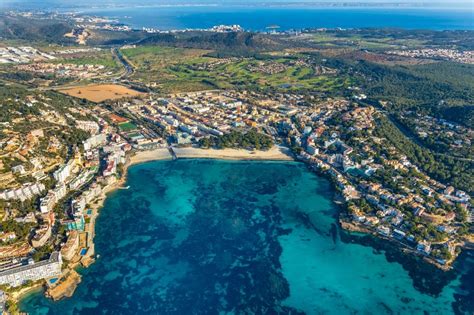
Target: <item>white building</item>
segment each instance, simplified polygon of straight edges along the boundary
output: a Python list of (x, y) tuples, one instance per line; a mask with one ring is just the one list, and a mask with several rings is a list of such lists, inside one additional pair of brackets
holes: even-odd
[(84, 130), (93, 134), (97, 134), (99, 132), (100, 128), (98, 124), (96, 122), (92, 121), (83, 121), (79, 120), (77, 121), (76, 122), (76, 127), (79, 129)]
[(71, 205), (74, 215), (81, 215), (83, 212), (86, 206), (86, 201), (85, 199), (82, 195), (71, 201)]
[(0, 285), (6, 284), (14, 287), (19, 286), (29, 280), (34, 281), (47, 278), (60, 276), (61, 272), (62, 262), (62, 258), (60, 252), (53, 252), (48, 260), (44, 260), (36, 263), (31, 260), (28, 265), (26, 265), (10, 269), (0, 272)]
[(178, 127), (179, 125), (179, 121), (173, 117), (171, 116), (166, 116), (162, 118), (164, 119), (163, 120), (173, 127)]
[(181, 124), (179, 128), (183, 131), (187, 133), (192, 135), (196, 135), (198, 132), (198, 128), (195, 126), (190, 126), (185, 124)]
[(57, 170), (53, 173), (53, 177), (59, 182), (63, 184), (66, 180), (71, 174), (73, 167), (73, 162), (72, 160), (67, 163), (68, 164), (63, 165)]
[(319, 148), (315, 146), (311, 145), (308, 145), (306, 151), (311, 155), (318, 155), (319, 153)]
[(83, 186), (85, 184), (90, 180), (91, 180), (94, 173), (91, 169), (88, 169), (82, 172), (78, 175), (70, 182), (69, 187), (72, 190), (76, 190)]
[(26, 173), (25, 169), (23, 165), (19, 165), (12, 167), (12, 172), (18, 174), (24, 174)]
[(44, 214), (49, 212), (53, 210), (54, 206), (55, 205), (57, 200), (56, 199), (55, 195), (51, 190), (45, 197), (41, 199), (40, 204), (40, 211)]
[(86, 150), (87, 151), (99, 146), (105, 144), (107, 139), (105, 134), (101, 134), (98, 134), (89, 138), (83, 142), (84, 150)]
[(45, 188), (45, 186), (41, 183), (37, 183), (33, 184), (27, 184), (19, 188), (2, 191), (0, 193), (0, 199), (9, 200), (19, 200), (24, 201), (36, 195), (39, 195)]
[(67, 193), (67, 189), (65, 185), (63, 184), (56, 186), (53, 192), (55, 196), (56, 200), (59, 200), (65, 197)]

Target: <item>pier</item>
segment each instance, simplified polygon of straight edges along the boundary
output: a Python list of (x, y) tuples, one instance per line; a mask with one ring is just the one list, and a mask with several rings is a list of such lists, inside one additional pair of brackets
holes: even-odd
[(178, 158), (175, 152), (171, 146), (169, 146), (168, 149), (169, 152), (172, 157), (172, 159), (173, 161), (178, 159)]

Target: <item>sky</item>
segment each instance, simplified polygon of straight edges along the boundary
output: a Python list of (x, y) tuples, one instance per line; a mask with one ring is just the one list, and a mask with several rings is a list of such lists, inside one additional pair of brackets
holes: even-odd
[(164, 3), (168, 4), (177, 3), (187, 3), (191, 4), (196, 3), (240, 3), (244, 4), (275, 3), (422, 3), (426, 4), (437, 3), (449, 4), (456, 3), (462, 3), (474, 5), (473, 0), (110, 0), (90, 1), (86, 0), (81, 1), (73, 0), (1, 0), (0, 2), (9, 3), (20, 3), (24, 4), (33, 3), (55, 3), (59, 4), (61, 3), (65, 4), (93, 2), (97, 4), (105, 3), (126, 3), (124, 4), (143, 3), (157, 4)]

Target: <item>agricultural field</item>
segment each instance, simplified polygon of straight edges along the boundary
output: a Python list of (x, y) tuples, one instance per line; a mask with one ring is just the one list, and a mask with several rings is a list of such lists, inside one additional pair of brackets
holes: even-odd
[(138, 96), (144, 94), (121, 85), (109, 84), (99, 84), (97, 85), (89, 85), (71, 88), (58, 89), (59, 92), (72, 96), (85, 99), (97, 103), (107, 100), (113, 100), (128, 97), (133, 97)]
[(244, 88), (283, 90), (313, 90), (324, 92), (344, 88), (352, 84), (351, 78), (339, 76), (336, 70), (327, 68), (322, 65), (309, 62), (299, 55), (293, 56), (271, 56), (270, 54), (257, 57), (235, 57), (217, 58), (210, 55), (209, 51), (192, 49), (147, 46), (122, 50), (123, 54), (136, 70), (133, 78), (145, 82), (163, 92), (181, 92), (208, 89)]

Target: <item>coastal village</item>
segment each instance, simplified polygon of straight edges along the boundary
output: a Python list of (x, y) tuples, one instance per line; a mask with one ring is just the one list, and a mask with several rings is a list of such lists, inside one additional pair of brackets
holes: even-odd
[(451, 49), (419, 49), (417, 50), (402, 50), (392, 51), (386, 52), (389, 54), (408, 57), (419, 58), (440, 59), (453, 61), (461, 63), (474, 64), (474, 51), (459, 51)]
[[(470, 191), (442, 183), (429, 176), (421, 166), (400, 151), (387, 136), (387, 100), (370, 103), (362, 87), (351, 86), (345, 90), (350, 96), (327, 97), (317, 93), (299, 93), (293, 84), (279, 86), (282, 90), (217, 89), (180, 93), (157, 93), (150, 89), (140, 90), (126, 79), (133, 67), (120, 60), (127, 70), (116, 79), (114, 71), (103, 65), (60, 62), (62, 55), (103, 53), (103, 48), (76, 47), (45, 52), (29, 46), (0, 47), (0, 63), (11, 65), (16, 71), (43, 76), (52, 81), (70, 78), (80, 81), (63, 89), (7, 91), (0, 100), (3, 111), (0, 121), (2, 137), (0, 143), (0, 311), (33, 288), (45, 288), (46, 295), (55, 300), (71, 296), (82, 279), (76, 268), (90, 266), (98, 257), (94, 246), (95, 224), (107, 194), (116, 189), (124, 189), (127, 169), (130, 165), (154, 160), (188, 158), (210, 158), (252, 160), (296, 160), (306, 164), (309, 170), (328, 178), (335, 188), (334, 202), (340, 206), (339, 221), (341, 229), (351, 232), (362, 232), (395, 244), (408, 255), (414, 255), (443, 270), (450, 270), (463, 247), (474, 243), (472, 225), (474, 213)], [(411, 131), (423, 142), (435, 146), (443, 146), (459, 158), (471, 153), (474, 130), (455, 122), (405, 110), (396, 118), (414, 127)], [(287, 72), (294, 66), (311, 69), (313, 76), (338, 76), (339, 70), (319, 62), (298, 57), (286, 63), (269, 60), (246, 64), (245, 69), (254, 75), (272, 76)], [(440, 59), (473, 64), (472, 52), (446, 49), (389, 50), (387, 54), (416, 58)], [(78, 28), (71, 33), (85, 45), (84, 30), (97, 28), (120, 32), (130, 30), (124, 25), (111, 25), (109, 20), (77, 18)], [(189, 71), (207, 71), (232, 62), (243, 62), (245, 58), (228, 57), (192, 65)], [(214, 33), (243, 32), (239, 25), (219, 25), (209, 30)], [(157, 87), (156, 83), (148, 81), (146, 88)], [(148, 34), (161, 32), (153, 29), (144, 29)], [(82, 79), (94, 84), (79, 85)]]
[[(71, 107), (64, 113), (50, 109), (41, 111), (42, 118), (58, 126), (73, 122), (74, 128), (83, 132), (86, 136), (79, 146), (66, 147), (57, 137), (50, 137), (45, 129), (35, 129), (24, 135), (13, 132), (8, 122), (2, 125), (9, 138), (2, 142), (2, 188), (0, 198), (4, 208), (0, 252), (1, 258), (0, 285), (14, 296), (23, 289), (46, 283), (48, 295), (55, 299), (71, 295), (81, 278), (74, 270), (77, 265), (89, 266), (96, 258), (93, 243), (95, 222), (106, 193), (122, 185), (127, 167), (131, 162), (184, 157), (213, 157), (205, 154), (213, 144), (211, 140), (236, 132), (244, 135), (255, 131), (278, 145), (279, 155), (270, 155), (270, 159), (293, 157), (307, 164), (309, 168), (330, 178), (337, 190), (336, 202), (343, 204), (347, 211), (341, 211), (340, 222), (344, 229), (374, 234), (397, 243), (405, 249), (444, 269), (449, 269), (469, 234), (466, 224), (473, 222), (474, 214), (469, 194), (454, 187), (441, 184), (426, 175), (377, 132), (376, 126), (383, 113), (377, 108), (352, 99), (335, 99), (315, 100), (310, 97), (290, 93), (264, 94), (255, 92), (230, 90), (186, 93), (162, 97), (152, 94), (142, 94), (136, 97), (112, 100), (81, 108)], [(259, 147), (248, 144), (226, 158), (259, 159)], [(45, 97), (26, 95), (24, 99), (15, 100), (23, 105), (42, 108), (49, 100)], [(35, 150), (41, 146), (50, 154), (38, 155)], [(26, 203), (30, 208), (22, 209)]]

